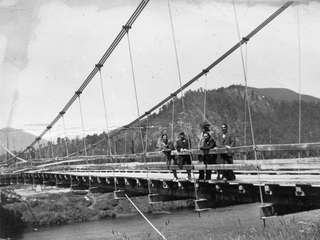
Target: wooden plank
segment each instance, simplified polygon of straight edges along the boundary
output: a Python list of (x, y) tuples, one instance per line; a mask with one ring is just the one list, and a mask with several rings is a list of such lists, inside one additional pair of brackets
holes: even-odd
[(253, 164), (215, 164), (211, 165), (194, 165), (194, 169), (197, 170), (256, 170), (257, 168), (257, 166)]
[(316, 164), (310, 163), (311, 164), (304, 163), (306, 164), (263, 164), (259, 165), (259, 166), (261, 170), (278, 170), (299, 169), (308, 169), (312, 170), (312, 169), (320, 171), (320, 163)]
[[(160, 151), (155, 152), (141, 153), (133, 154), (107, 155), (85, 156), (69, 157), (65, 157), (54, 159), (33, 160), (32, 163), (19, 164), (19, 168), (23, 168), (23, 166), (28, 166), (31, 164), (40, 168), (52, 166), (56, 165), (71, 164), (85, 162), (85, 163), (89, 162), (91, 163), (101, 161), (104, 163), (111, 163), (115, 161), (128, 160), (126, 159), (136, 160), (140, 160), (144, 161), (148, 159), (158, 158), (161, 159), (165, 158), (164, 154)], [(255, 150), (260, 152), (273, 151), (295, 151), (316, 150), (320, 150), (320, 143), (302, 143), (300, 144), (284, 144), (262, 145), (256, 145)], [(227, 149), (223, 148), (210, 149), (210, 154), (233, 153), (241, 153), (252, 152), (255, 148), (252, 146), (238, 146)], [(172, 151), (172, 155), (203, 155), (203, 151), (196, 149), (191, 150), (183, 153), (179, 153), (176, 151)]]
[[(208, 169), (213, 170), (221, 170), (225, 169), (234, 170), (256, 170), (258, 166), (260, 170), (282, 170), (289, 169), (293, 170), (302, 169), (320, 169), (320, 161), (315, 158), (310, 159), (292, 159), (288, 160), (280, 159), (278, 163), (276, 160), (238, 160), (234, 161), (234, 164), (220, 164), (208, 165), (206, 166), (202, 164), (186, 165), (181, 169), (176, 165), (172, 165), (168, 166), (164, 163), (152, 163), (144, 164), (138, 163), (134, 165), (108, 164), (98, 164), (100, 165), (88, 164), (76, 165), (70, 166), (73, 169), (82, 169), (87, 171), (98, 170), (109, 170), (113, 171), (120, 170), (144, 170), (148, 171), (155, 170), (162, 171), (167, 170), (193, 170), (191, 169), (200, 170)], [(68, 166), (60, 166), (59, 168), (63, 169)], [(56, 165), (55, 167), (56, 171), (58, 169)]]
[[(253, 146), (236, 146), (238, 147), (224, 148), (220, 148), (210, 149), (209, 154), (213, 154), (230, 153), (244, 153), (248, 152), (253, 151)], [(171, 155), (191, 155), (189, 154), (196, 155), (204, 155), (202, 150), (196, 149), (191, 149), (191, 150), (181, 153), (176, 152), (178, 151), (172, 151)]]
[[(320, 171), (316, 169), (317, 170), (312, 170), (306, 169), (308, 170), (303, 169), (299, 170), (290, 170), (284, 169), (286, 170), (261, 170), (258, 172), (262, 174), (277, 175), (320, 175)], [(235, 173), (245, 175), (255, 175), (258, 173), (257, 170), (235, 170)]]
[(299, 144), (284, 144), (260, 145), (256, 145), (256, 150), (259, 151), (281, 151), (285, 150), (294, 151), (315, 150), (316, 150), (320, 149), (320, 143), (301, 143)]
[(278, 163), (285, 164), (291, 164), (295, 163), (296, 164), (313, 163), (315, 164), (320, 163), (320, 157), (314, 157), (312, 158), (299, 158), (281, 159), (272, 159), (254, 160), (234, 160), (233, 162), (237, 164), (259, 164), (257, 165), (264, 164), (280, 164)]
[[(193, 165), (184, 165), (182, 169), (181, 169), (176, 165), (167, 166), (164, 161), (162, 162), (154, 162), (138, 163), (140, 162), (121, 163), (113, 164), (115, 163), (95, 164), (84, 164), (70, 165), (66, 162), (60, 162), (56, 163), (44, 164), (35, 168), (22, 169), (22, 170), (17, 172), (34, 171), (42, 171), (51, 169), (55, 170), (70, 169), (88, 171), (104, 171), (111, 170), (109, 171), (120, 170), (145, 170), (149, 171), (154, 170), (158, 171), (177, 170), (201, 170), (206, 169), (205, 165), (197, 164), (197, 161), (193, 161)], [(320, 157), (314, 158), (302, 158), (280, 159), (256, 160), (234, 160), (234, 164), (207, 165), (207, 169), (216, 170), (227, 169), (231, 169), (239, 171), (241, 170), (245, 171), (256, 170), (258, 166), (261, 170), (266, 171), (270, 170), (285, 171), (292, 170), (290, 171), (299, 170), (320, 170)]]

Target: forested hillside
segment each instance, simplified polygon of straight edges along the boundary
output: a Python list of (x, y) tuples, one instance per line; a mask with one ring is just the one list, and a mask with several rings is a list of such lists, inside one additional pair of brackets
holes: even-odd
[[(252, 145), (252, 139), (259, 144), (299, 143), (299, 101), (293, 100), (280, 101), (268, 96), (286, 94), (281, 89), (269, 90), (267, 94), (261, 89), (248, 88), (248, 101), (246, 101), (245, 87), (233, 85), (229, 87), (205, 91), (201, 89), (185, 92), (183, 100), (179, 98), (170, 101), (161, 107), (159, 111), (151, 115), (139, 124), (129, 129), (124, 129), (108, 141), (106, 132), (100, 134), (88, 135), (85, 140), (86, 146), (95, 146), (87, 151), (87, 155), (109, 153), (110, 148), (107, 142), (110, 142), (112, 154), (135, 153), (143, 151), (142, 146), (148, 151), (157, 151), (160, 137), (163, 133), (167, 133), (171, 139), (177, 140), (179, 133), (183, 131), (190, 137), (193, 147), (197, 146), (201, 132), (200, 126), (204, 119), (204, 110), (207, 120), (211, 125), (215, 139), (222, 123), (227, 123), (230, 131), (235, 133), (237, 140), (237, 145)], [(301, 142), (320, 142), (320, 102), (315, 97), (313, 102), (309, 96), (308, 101), (301, 101)], [(81, 151), (84, 147), (84, 139), (77, 138), (71, 140), (58, 138), (55, 144), (42, 144), (40, 150), (36, 148), (36, 157), (59, 157), (67, 155), (66, 146), (69, 154)], [(94, 144), (102, 139), (107, 139), (100, 144)], [(82, 150), (81, 154), (86, 153)], [(248, 105), (250, 108), (250, 115)]]
[[(299, 143), (299, 101), (276, 101), (263, 95), (259, 95), (251, 88), (248, 89), (248, 100), (250, 108), (251, 116), (249, 116), (248, 105), (245, 100), (245, 88), (241, 86), (229, 86), (231, 87), (207, 91), (206, 98), (206, 119), (211, 123), (212, 129), (216, 134), (220, 131), (220, 124), (227, 123), (231, 131), (235, 132), (238, 141), (238, 145), (252, 144), (252, 138), (250, 120), (252, 121), (253, 136), (256, 144)], [(200, 88), (197, 92), (189, 91), (185, 93), (184, 101), (186, 118), (184, 120), (182, 103), (181, 98), (175, 101), (174, 121), (175, 123), (175, 133), (183, 131), (185, 123), (189, 128), (187, 131), (192, 132), (192, 138), (196, 138), (200, 132), (199, 124), (203, 121), (204, 103), (204, 91)], [(302, 101), (301, 106), (301, 142), (316, 142), (320, 141), (320, 103)], [(159, 113), (152, 116), (152, 124), (164, 126), (170, 124), (173, 111), (172, 101), (165, 105)], [(170, 132), (169, 128), (165, 129)]]

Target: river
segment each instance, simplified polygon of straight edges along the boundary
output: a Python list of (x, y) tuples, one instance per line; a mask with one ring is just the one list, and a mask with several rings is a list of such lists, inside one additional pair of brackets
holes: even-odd
[[(199, 214), (191, 209), (186, 209), (157, 214), (149, 213), (145, 215), (150, 222), (164, 235), (166, 239), (223, 239), (225, 235), (230, 236), (234, 236), (238, 233), (243, 232), (243, 229), (253, 227), (262, 229), (263, 223), (259, 218), (259, 203), (253, 204), (249, 204), (219, 208), (201, 212), (200, 217)], [(98, 239), (106, 239), (110, 240), (123, 239), (163, 239), (148, 223), (141, 215), (136, 215), (132, 216), (120, 217), (113, 219), (109, 219), (70, 224), (61, 226), (35, 229), (25, 232), (19, 240), (52, 240), (56, 239), (63, 240), (70, 240), (75, 239), (79, 240)]]

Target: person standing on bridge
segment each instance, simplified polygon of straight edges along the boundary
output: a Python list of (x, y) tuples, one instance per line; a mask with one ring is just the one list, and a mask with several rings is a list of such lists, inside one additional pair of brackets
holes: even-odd
[[(202, 161), (206, 166), (212, 164), (216, 164), (217, 155), (213, 154), (209, 154), (210, 149), (212, 149), (216, 147), (216, 143), (215, 141), (207, 131), (204, 131), (203, 134), (203, 138), (201, 139), (199, 149), (202, 150), (203, 150), (203, 155), (199, 155), (199, 161), (203, 160)], [(212, 170), (208, 170), (204, 171), (205, 170), (199, 170), (199, 180), (211, 180), (211, 176)]]
[[(234, 134), (228, 132), (228, 127), (225, 123), (221, 125), (222, 134), (220, 134), (218, 140), (219, 140), (218, 147), (221, 148), (230, 149), (231, 147), (235, 147), (236, 143), (236, 140)], [(231, 153), (221, 153), (220, 156), (223, 164), (233, 164), (233, 154)], [(223, 170), (222, 173), (223, 176), (222, 176), (224, 180), (235, 180), (236, 178), (234, 173), (233, 170)]]
[[(162, 151), (166, 157), (166, 163), (168, 166), (173, 165), (178, 165), (177, 162), (176, 157), (175, 155), (171, 155), (171, 152), (176, 149), (175, 148), (174, 145), (172, 141), (168, 140), (168, 138), (167, 134), (163, 134), (162, 137), (162, 144), (161, 149)], [(173, 181), (176, 182), (178, 181), (178, 178), (176, 170), (172, 170), (174, 178)]]
[[(188, 152), (188, 154), (180, 155), (178, 156), (179, 164), (179, 168), (182, 169), (185, 164), (191, 165), (191, 158), (189, 150), (191, 149), (191, 143), (189, 139), (187, 139), (184, 132), (181, 132), (179, 135), (180, 139), (176, 142), (176, 148), (179, 153), (184, 153)], [(188, 175), (186, 180), (191, 180), (191, 170), (187, 170), (187, 175)]]
[(199, 149), (203, 144), (204, 139), (205, 141), (203, 134), (206, 133), (210, 133), (208, 134), (212, 137), (214, 134), (214, 132), (210, 130), (210, 125), (209, 123), (205, 121), (206, 122), (204, 122), (200, 125), (201, 127), (202, 133), (201, 131), (201, 136), (199, 138), (200, 140), (198, 145)]

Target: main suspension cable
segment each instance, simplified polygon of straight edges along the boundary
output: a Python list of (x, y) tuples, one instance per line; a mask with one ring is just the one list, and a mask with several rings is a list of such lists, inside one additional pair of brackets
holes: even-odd
[[(100, 65), (103, 65), (120, 42), (125, 35), (126, 34), (126, 30), (127, 29), (123, 28), (122, 29), (111, 45), (107, 50), (102, 57), (99, 62)], [(137, 8), (131, 16), (125, 25), (127, 27), (125, 28), (130, 28), (148, 3), (150, 1), (148, 0), (142, 0)], [(56, 117), (42, 133), (26, 148), (22, 151), (17, 154), (18, 157), (21, 153), (22, 154), (28, 150), (28, 147), (32, 147), (38, 141), (48, 132), (50, 128), (52, 128), (61, 117), (61, 114), (58, 114)], [(98, 71), (98, 68), (95, 66), (94, 68), (77, 91), (82, 93), (86, 87), (90, 82)], [(67, 111), (77, 98), (79, 96), (75, 93), (63, 109), (62, 112), (67, 112)]]

